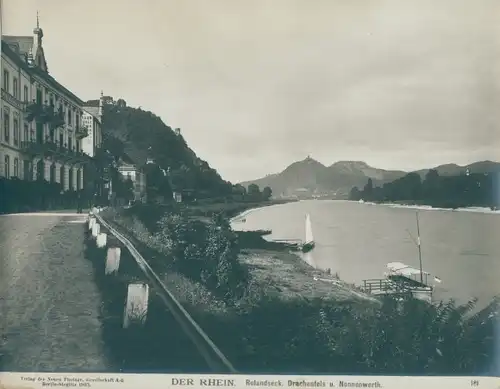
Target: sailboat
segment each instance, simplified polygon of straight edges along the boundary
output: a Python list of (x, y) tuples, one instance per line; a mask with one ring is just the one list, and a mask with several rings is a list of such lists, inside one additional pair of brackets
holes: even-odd
[(315, 243), (312, 230), (312, 226), (311, 219), (309, 214), (306, 214), (305, 225), (305, 239), (301, 247), (301, 251), (304, 252), (308, 252), (312, 250), (315, 246)]

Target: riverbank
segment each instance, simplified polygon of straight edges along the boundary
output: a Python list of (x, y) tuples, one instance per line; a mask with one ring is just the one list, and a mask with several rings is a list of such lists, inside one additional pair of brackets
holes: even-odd
[[(249, 373), (291, 373), (385, 374), (470, 374), (491, 364), (492, 356), (493, 318), (482, 324), (477, 318), (463, 319), (467, 308), (456, 308), (453, 302), (436, 307), (411, 299), (396, 301), (390, 298), (376, 302), (330, 275), (310, 267), (297, 256), (279, 246), (258, 248), (251, 242), (241, 248), (241, 234), (238, 238), (231, 229), (227, 218), (215, 218), (205, 223), (195, 218), (172, 213), (161, 218), (155, 232), (149, 231), (132, 210), (117, 212), (109, 210), (101, 214), (129, 236), (133, 237), (133, 242), (161, 278), (167, 287), (239, 371)], [(437, 346), (444, 356), (436, 359)], [(444, 345), (439, 339), (446, 338)], [(463, 322), (467, 323), (464, 331)]]
[[(500, 213), (500, 211), (497, 207), (491, 206), (476, 206), (460, 204), (449, 204), (445, 203), (435, 204), (431, 205), (424, 202), (418, 201), (397, 201), (393, 202), (375, 201), (365, 201), (361, 203), (367, 204), (380, 205), (392, 207), (408, 208), (412, 209), (433, 210), (458, 211), (467, 212), (490, 213)], [(358, 200), (348, 200), (354, 202), (358, 202)]]

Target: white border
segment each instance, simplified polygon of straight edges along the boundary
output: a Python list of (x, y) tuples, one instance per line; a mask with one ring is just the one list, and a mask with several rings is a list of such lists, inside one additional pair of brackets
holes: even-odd
[(421, 377), (353, 376), (332, 376), (266, 375), (222, 375), (208, 374), (204, 375), (196, 374), (96, 374), (89, 373), (73, 374), (49, 373), (0, 373), (0, 389), (84, 388), (101, 389), (115, 388), (132, 389), (140, 388), (155, 389), (177, 388), (181, 387), (193, 389), (211, 387), (232, 388), (343, 388), (426, 389), (439, 389), (443, 388), (464, 389), (476, 388), (481, 389), (500, 389), (500, 378), (492, 377)]

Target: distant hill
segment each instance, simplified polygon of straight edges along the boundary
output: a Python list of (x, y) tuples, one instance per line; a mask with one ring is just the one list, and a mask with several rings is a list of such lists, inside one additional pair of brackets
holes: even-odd
[[(257, 185), (261, 188), (268, 186), (272, 189), (274, 196), (284, 195), (289, 196), (297, 195), (301, 196), (320, 195), (333, 196), (337, 198), (346, 198), (353, 187), (363, 188), (371, 177), (374, 186), (380, 186), (386, 183), (391, 182), (405, 176), (408, 172), (397, 170), (387, 170), (375, 168), (361, 161), (339, 161), (328, 167), (309, 157), (303, 160), (295, 162), (279, 173), (271, 174), (259, 179), (239, 183), (246, 187), (252, 183)], [(500, 170), (500, 163), (489, 161), (483, 161), (464, 166), (453, 164), (446, 164), (435, 167), (440, 176), (450, 176), (465, 173), (468, 168), (471, 173), (487, 173)], [(423, 169), (415, 172), (424, 178), (429, 169)]]
[(257, 185), (261, 188), (267, 186), (271, 187), (275, 196), (282, 194), (289, 196), (296, 194), (300, 194), (305, 195), (309, 194), (328, 195), (334, 195), (337, 197), (346, 197), (353, 186), (365, 185), (369, 177), (373, 179), (373, 183), (382, 184), (404, 176), (407, 172), (399, 171), (388, 171), (371, 167), (364, 162), (358, 161), (340, 161), (335, 163), (328, 167), (309, 157), (301, 161), (294, 162), (281, 172), (276, 174), (272, 174), (256, 180), (239, 183), (246, 187), (252, 183)]
[(232, 185), (221, 178), (217, 171), (209, 166), (207, 162), (197, 157), (196, 153), (190, 149), (182, 135), (168, 126), (157, 116), (151, 112), (136, 108), (128, 107), (123, 99), (119, 99), (117, 103), (105, 104), (103, 108), (103, 131), (104, 147), (117, 157), (122, 157), (125, 153), (137, 166), (143, 166), (148, 158), (152, 158), (160, 167), (166, 171), (170, 170), (175, 182), (175, 190), (191, 190), (197, 198), (217, 196), (231, 193)]
[[(437, 171), (440, 176), (453, 176), (463, 174), (469, 169), (469, 173), (473, 174), (478, 173), (480, 174), (496, 172), (500, 172), (500, 163), (487, 160), (473, 163), (468, 165), (461, 166), (456, 164), (448, 164), (440, 165), (436, 167), (431, 168)], [(424, 169), (416, 171), (423, 179), (427, 173), (431, 169)]]

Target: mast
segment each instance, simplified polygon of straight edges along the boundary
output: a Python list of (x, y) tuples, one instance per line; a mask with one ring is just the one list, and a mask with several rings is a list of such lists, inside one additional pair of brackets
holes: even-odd
[(420, 272), (420, 278), (422, 284), (423, 282), (423, 269), (422, 264), (421, 245), (420, 234), (419, 225), (418, 210), (416, 213), (417, 233), (417, 243), (419, 256)]

